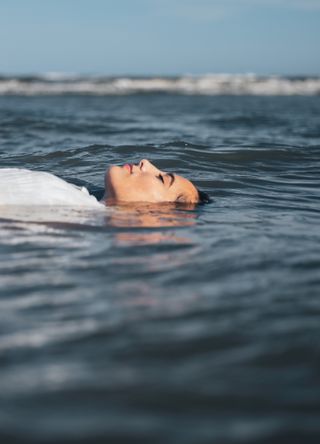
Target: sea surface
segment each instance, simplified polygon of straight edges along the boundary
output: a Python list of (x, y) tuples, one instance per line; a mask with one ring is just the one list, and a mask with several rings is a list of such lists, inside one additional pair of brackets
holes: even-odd
[(13, 167), (47, 171), (78, 185), (85, 185), (96, 197), (103, 193), (104, 173), (108, 165), (150, 159), (161, 169), (185, 175), (211, 196), (213, 203), (195, 208), (139, 205), (109, 208), (102, 212), (47, 208), (19, 208), (14, 215), (0, 208), (0, 443), (22, 443), (152, 443), (181, 444), (320, 443), (320, 94), (303, 92), (279, 94), (214, 91), (131, 90), (96, 93), (61, 89), (57, 92), (16, 90), (0, 94), (0, 168)]

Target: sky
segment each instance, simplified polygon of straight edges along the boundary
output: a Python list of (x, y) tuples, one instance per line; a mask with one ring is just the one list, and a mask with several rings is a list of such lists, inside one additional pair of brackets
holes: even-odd
[(320, 75), (320, 0), (0, 0), (0, 74), (30, 74), (54, 72), (107, 75), (168, 75), (222, 73), (243, 73), (297, 75)]

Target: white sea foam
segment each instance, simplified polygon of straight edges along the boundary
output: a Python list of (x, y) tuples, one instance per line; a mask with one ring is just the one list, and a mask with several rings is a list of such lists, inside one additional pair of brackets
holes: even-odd
[(74, 94), (107, 95), (121, 95), (139, 93), (167, 93), (211, 95), (320, 95), (320, 77), (292, 77), (270, 76), (259, 76), (252, 74), (241, 74), (237, 75), (225, 74), (211, 74), (200, 76), (162, 77), (85, 77), (55, 73), (49, 73), (45, 75), (30, 78), (22, 77), (0, 77), (0, 95), (51, 95)]

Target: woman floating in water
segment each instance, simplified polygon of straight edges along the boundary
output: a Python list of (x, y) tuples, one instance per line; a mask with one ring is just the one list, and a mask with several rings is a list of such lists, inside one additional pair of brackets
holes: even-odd
[(122, 203), (146, 202), (151, 203), (171, 202), (196, 204), (209, 202), (209, 196), (197, 189), (193, 183), (181, 176), (159, 170), (149, 160), (143, 159), (137, 165), (129, 164), (122, 166), (111, 166), (107, 171), (105, 177), (105, 193), (100, 203), (83, 187), (78, 187), (63, 180), (49, 173), (12, 168), (0, 169), (0, 205), (54, 205), (96, 207), (102, 204), (111, 205)]
[(204, 193), (199, 191), (190, 181), (183, 177), (178, 175), (161, 171), (149, 161), (143, 158), (138, 165), (126, 164), (122, 167), (118, 166), (112, 166), (107, 171), (105, 179), (105, 187), (106, 193), (103, 199), (106, 204), (110, 204), (118, 202), (145, 202), (156, 203), (164, 202), (197, 203), (209, 200), (209, 196)]

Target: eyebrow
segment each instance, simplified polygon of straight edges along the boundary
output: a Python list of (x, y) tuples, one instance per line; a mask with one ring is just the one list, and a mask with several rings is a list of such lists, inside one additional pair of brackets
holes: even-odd
[(174, 174), (170, 173), (167, 173), (167, 177), (168, 175), (171, 179), (171, 181), (169, 187), (171, 187), (175, 180), (175, 178)]

